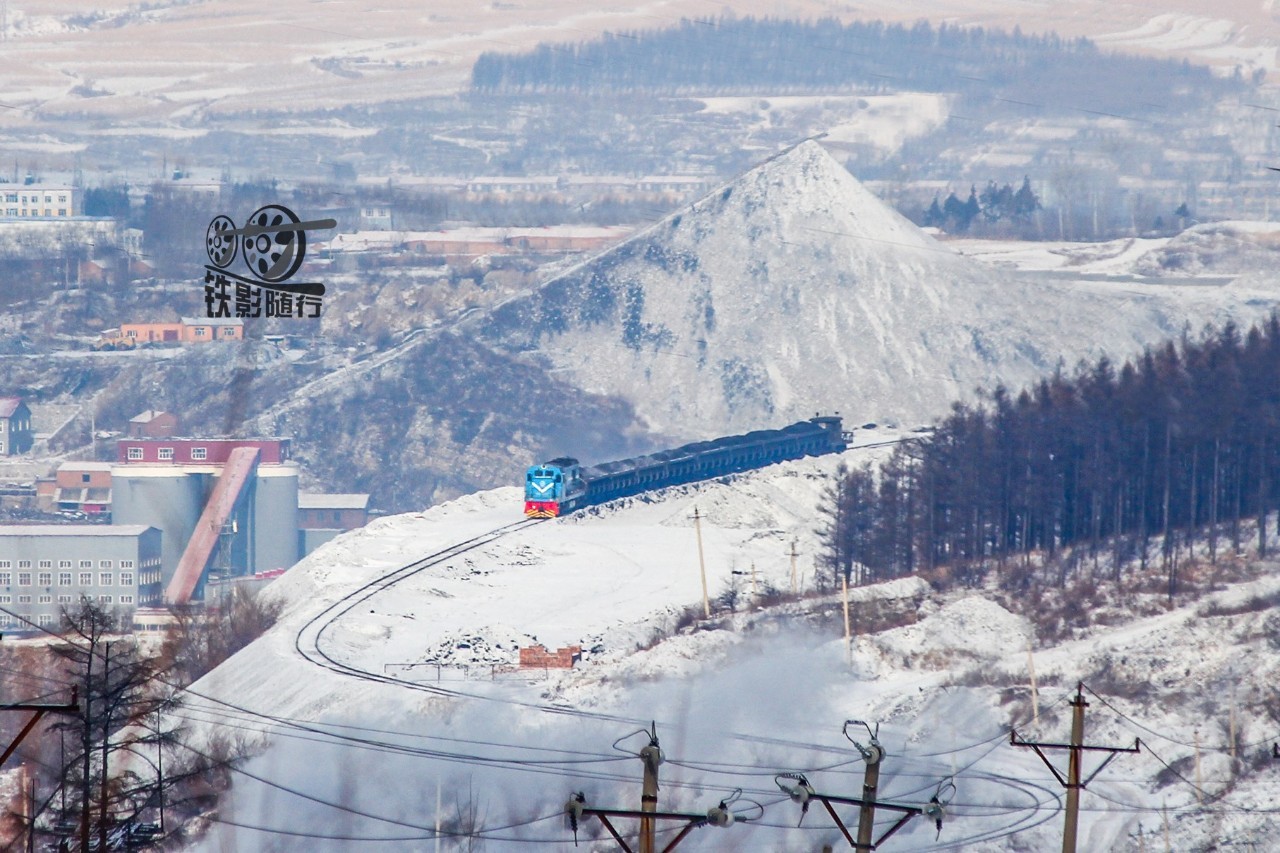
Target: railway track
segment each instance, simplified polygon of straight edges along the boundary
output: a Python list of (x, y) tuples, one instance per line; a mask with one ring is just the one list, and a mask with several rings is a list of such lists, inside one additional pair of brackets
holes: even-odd
[[(423, 571), (538, 523), (542, 519), (521, 519), (446, 547), (369, 581), (336, 601), (310, 619), (295, 635), (295, 650), (308, 662), (339, 674), (367, 681), (394, 685), (429, 693), (460, 697), (474, 697), (475, 694), (407, 680), (360, 668), (338, 660), (324, 650), (325, 635), (335, 624), (356, 607), (376, 595)], [(899, 438), (860, 445), (849, 450), (873, 449), (897, 444), (908, 439)], [(563, 710), (540, 705), (545, 710)]]
[(324, 650), (323, 643), (326, 634), (334, 624), (363, 602), (403, 581), (428, 569), (538, 523), (539, 519), (523, 519), (448, 546), (372, 580), (344, 596), (311, 618), (295, 635), (295, 650), (305, 659), (311, 663), (336, 673), (363, 680), (394, 685), (442, 695), (465, 696), (471, 695), (441, 687), (407, 681), (364, 669), (339, 661)]

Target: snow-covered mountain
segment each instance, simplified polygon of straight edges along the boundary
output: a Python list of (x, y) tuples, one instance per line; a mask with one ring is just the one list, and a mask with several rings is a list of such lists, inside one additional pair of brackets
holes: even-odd
[(989, 268), (938, 242), (877, 199), (814, 141), (787, 150), (620, 245), (496, 310), (483, 332), (492, 345), (535, 353), (563, 377), (590, 391), (624, 398), (661, 433), (698, 436), (776, 425), (820, 411), (841, 411), (858, 420), (915, 422), (945, 413), (952, 401), (1001, 382), (1018, 388), (1057, 367), (1104, 353), (1123, 359), (1182, 330), (1231, 317), (1248, 321), (1275, 303), (1273, 295), (1175, 287), (1117, 288), (1090, 283), (1047, 282)]
[[(1272, 573), (1167, 611), (1135, 579), (1117, 601), (1096, 594), (1088, 627), (1048, 634), (995, 588), (937, 593), (913, 577), (852, 591), (855, 645), (847, 658), (839, 599), (834, 594), (754, 609), (750, 587), (790, 589), (790, 542), (799, 540), (799, 585), (813, 590), (813, 509), (826, 477), (840, 462), (857, 463), (877, 451), (851, 450), (846, 456), (788, 463), (712, 483), (674, 489), (523, 529), (427, 568), (358, 602), (317, 637), (315, 616), (385, 573), (518, 518), (519, 493), (511, 488), (475, 494), (418, 514), (385, 518), (324, 546), (268, 591), (286, 603), (283, 618), (269, 633), (197, 684), (184, 712), (193, 724), (258, 737), (268, 748), (245, 766), (201, 850), (264, 849), (303, 842), (308, 850), (353, 850), (382, 837), (378, 850), (425, 850), (439, 814), (446, 832), (477, 824), (485, 850), (570, 849), (558, 814), (570, 791), (582, 790), (595, 807), (639, 807), (638, 729), (655, 720), (664, 750), (660, 808), (701, 813), (742, 787), (741, 816), (765, 813), (757, 825), (700, 830), (680, 846), (686, 851), (814, 850), (841, 837), (822, 808), (801, 812), (775, 788), (773, 773), (804, 773), (819, 792), (859, 797), (863, 766), (840, 727), (850, 717), (877, 723), (887, 752), (879, 796), (892, 802), (922, 806), (949, 778), (957, 787), (939, 840), (932, 822), (918, 820), (894, 838), (892, 850), (1039, 850), (1060, 845), (1062, 789), (1032, 752), (1009, 746), (1007, 725), (1029, 739), (1063, 742), (1070, 724), (1069, 700), (1079, 679), (1094, 688), (1087, 716), (1087, 742), (1130, 747), (1138, 736), (1150, 747), (1122, 756), (1090, 784), (1082, 803), (1081, 850), (1126, 850), (1159, 844), (1163, 810), (1180, 849), (1208, 849), (1210, 841), (1263, 843), (1280, 767), (1269, 755), (1278, 726), (1272, 701), (1280, 660), (1274, 648), (1280, 584)], [(687, 607), (701, 608), (693, 508), (699, 508), (711, 595), (737, 591), (736, 613), (721, 611), (699, 631), (676, 630)], [(549, 647), (583, 644), (584, 662), (562, 675), (503, 671), (534, 638)], [(295, 646), (317, 659), (405, 683), (370, 683), (306, 662)], [(1030, 701), (1027, 649), (1033, 643), (1040, 694), (1038, 722)], [(1197, 736), (1202, 746), (1198, 804), (1193, 756)], [(613, 851), (612, 842), (583, 840), (582, 851)], [(1237, 756), (1228, 754), (1228, 732), (1237, 734)]]

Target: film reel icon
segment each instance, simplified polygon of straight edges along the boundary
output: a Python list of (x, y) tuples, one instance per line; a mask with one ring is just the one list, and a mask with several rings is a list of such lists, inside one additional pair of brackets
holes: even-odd
[(238, 240), (234, 222), (228, 216), (218, 215), (210, 222), (206, 234), (206, 251), (210, 261), (217, 268), (224, 269), (230, 265), (236, 257), (238, 246)]
[[(251, 272), (263, 281), (275, 283), (286, 280), (296, 273), (302, 264), (305, 254), (305, 232), (300, 226), (300, 220), (292, 211), (281, 205), (271, 204), (258, 209), (250, 217), (244, 228), (238, 232), (242, 235), (244, 260)], [(231, 258), (235, 255), (233, 247)]]

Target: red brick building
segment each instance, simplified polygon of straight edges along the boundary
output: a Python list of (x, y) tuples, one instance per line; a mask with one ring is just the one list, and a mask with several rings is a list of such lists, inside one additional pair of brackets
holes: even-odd
[(130, 419), (128, 426), (128, 436), (133, 437), (146, 437), (155, 438), (172, 437), (179, 432), (179, 420), (176, 414), (162, 411), (148, 410), (137, 415)]
[(98, 462), (73, 462), (61, 464), (55, 474), (54, 481), (53, 502), (58, 510), (79, 511), (89, 514), (111, 513), (111, 464)]
[(565, 669), (572, 668), (581, 658), (581, 646), (572, 646), (561, 648), (552, 653), (540, 644), (529, 647), (523, 647), (519, 649), (519, 664), (521, 668), (556, 668)]
[(259, 464), (278, 465), (290, 460), (290, 438), (255, 439), (200, 438), (127, 438), (117, 441), (117, 463), (123, 465), (133, 464), (218, 465), (225, 464), (233, 450), (242, 447), (254, 447), (260, 451)]

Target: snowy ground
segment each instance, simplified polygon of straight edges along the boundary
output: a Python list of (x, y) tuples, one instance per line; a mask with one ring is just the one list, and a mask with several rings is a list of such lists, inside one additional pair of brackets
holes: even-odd
[[(939, 840), (931, 823), (915, 820), (884, 849), (1032, 850), (1059, 844), (1062, 790), (1033, 753), (1007, 745), (1010, 722), (1023, 737), (1062, 742), (1069, 726), (1068, 699), (1078, 678), (1094, 682), (1113, 707), (1090, 698), (1088, 741), (1127, 747), (1140, 735), (1154, 751), (1122, 757), (1089, 786), (1081, 822), (1082, 850), (1139, 849), (1139, 825), (1157, 843), (1166, 804), (1172, 833), (1184, 849), (1203, 849), (1212, 835), (1240, 844), (1262, 838), (1278, 773), (1268, 764), (1252, 775), (1236, 776), (1225, 750), (1225, 684), (1239, 701), (1236, 723), (1244, 747), (1235, 772), (1268, 749), (1278, 723), (1265, 715), (1280, 668), (1273, 611), (1249, 602), (1280, 591), (1269, 576), (1202, 602), (1035, 651), (1041, 703), (1039, 725), (1032, 725), (1026, 672), (1033, 627), (980, 590), (938, 596), (915, 578), (854, 591), (853, 599), (906, 612), (905, 625), (858, 638), (849, 662), (834, 596), (826, 595), (717, 619), (712, 630), (671, 634), (678, 612), (701, 601), (693, 507), (700, 513), (710, 592), (715, 596), (733, 584), (746, 596), (753, 562), (759, 584), (790, 588), (790, 542), (797, 540), (804, 588), (811, 589), (816, 505), (827, 473), (884, 454), (883, 448), (781, 465), (752, 474), (666, 492), (527, 528), (429, 569), (367, 600), (331, 626), (320, 645), (337, 662), (406, 682), (399, 686), (352, 679), (306, 663), (293, 644), (312, 616), (368, 581), (424, 555), (518, 519), (520, 496), (514, 487), (477, 494), (420, 513), (379, 520), (320, 549), (272, 587), (287, 609), (276, 629), (195, 686), (187, 714), (191, 720), (266, 741), (270, 747), (247, 765), (201, 849), (423, 850), (440, 814), (446, 831), (470, 815), (488, 849), (569, 849), (558, 811), (571, 790), (584, 790), (590, 806), (638, 807), (640, 728), (655, 720), (664, 751), (660, 808), (700, 813), (742, 788), (734, 809), (743, 817), (764, 816), (752, 826), (697, 830), (681, 851), (814, 850), (842, 839), (818, 803), (803, 818), (775, 785), (774, 773), (804, 773), (818, 792), (858, 797), (862, 762), (840, 730), (848, 718), (878, 722), (887, 753), (879, 796), (891, 802), (921, 806), (950, 778), (957, 787)], [(579, 642), (589, 650), (578, 669), (560, 674), (493, 671), (534, 638), (550, 647)], [(1195, 789), (1160, 764), (1167, 761), (1188, 781), (1195, 728), (1205, 747), (1200, 780), (1210, 802), (1197, 806)], [(615, 844), (583, 841), (582, 851), (616, 850)]]
[[(1273, 11), (1271, 2), (1171, 0), (1155, 11), (1142, 5), (1083, 0), (1053, 4), (989, 0), (928, 0), (904, 3), (879, 0), (854, 7), (832, 0), (794, 0), (782, 5), (751, 0), (654, 0), (644, 3), (596, 3), (588, 10), (568, 2), (497, 2), (481, 4), (442, 0), (431, 4), (316, 3), (309, 0), (283, 0), (265, 12), (260, 2), (232, 0), (216, 4), (170, 1), (103, 8), (101, 3), (27, 0), (9, 4), (0, 24), (7, 48), (0, 69), (10, 109), (0, 120), (0, 127), (20, 133), (23, 150), (36, 150), (40, 143), (26, 136), (34, 122), (49, 116), (132, 124), (136, 130), (159, 138), (188, 136), (202, 116), (258, 110), (331, 108), (346, 104), (455, 92), (468, 84), (470, 67), (481, 51), (524, 51), (540, 43), (590, 40), (606, 33), (671, 26), (683, 19), (731, 14), (809, 19), (832, 16), (913, 23), (922, 18), (960, 24), (1102, 38), (1104, 46), (1209, 62), (1229, 73), (1238, 64), (1245, 73), (1278, 67)], [(49, 139), (47, 150), (67, 150), (65, 145)]]

